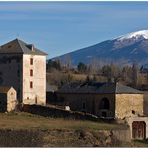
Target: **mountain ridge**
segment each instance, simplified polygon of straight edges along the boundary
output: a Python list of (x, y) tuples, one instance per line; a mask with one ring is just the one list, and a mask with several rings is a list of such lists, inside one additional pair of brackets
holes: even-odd
[(80, 62), (84, 62), (82, 63), (88, 64), (94, 59), (103, 60), (107, 62), (108, 63), (114, 62), (117, 63), (120, 61), (122, 65), (135, 63), (135, 62), (139, 64), (140, 65), (148, 65), (148, 30), (141, 30), (143, 31), (139, 31), (120, 36), (111, 40), (107, 40), (90, 46), (83, 48), (77, 50), (54, 58), (52, 59), (60, 59), (62, 62), (66, 56), (69, 56), (73, 65), (77, 65)]

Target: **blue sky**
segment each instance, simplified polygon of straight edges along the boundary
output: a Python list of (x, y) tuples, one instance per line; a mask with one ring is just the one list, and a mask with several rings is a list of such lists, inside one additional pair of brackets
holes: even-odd
[(36, 47), (42, 49), (48, 53), (48, 58), (50, 58), (79, 49), (85, 47), (98, 43), (102, 41), (114, 38), (127, 33), (145, 29), (148, 29), (148, 2), (0, 2), (0, 44), (3, 44), (7, 42), (16, 38), (19, 38), (29, 43), (34, 43)]

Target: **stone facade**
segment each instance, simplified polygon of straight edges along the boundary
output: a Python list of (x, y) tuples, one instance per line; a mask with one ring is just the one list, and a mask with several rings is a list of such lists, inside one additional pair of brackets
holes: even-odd
[(119, 118), (123, 119), (125, 116), (128, 117), (133, 116), (131, 115), (136, 114), (143, 115), (143, 104), (144, 100), (143, 98), (143, 94), (116, 94), (115, 105), (116, 106), (115, 109), (115, 114), (117, 118)]
[[(114, 98), (114, 94), (105, 94), (107, 95), (101, 94), (103, 95), (99, 94), (71, 94), (61, 93), (57, 93), (57, 98), (58, 98), (57, 102), (61, 102), (61, 104), (70, 106), (70, 109), (76, 111), (81, 111), (93, 114), (99, 116), (103, 115), (102, 114), (102, 112), (106, 112), (107, 116), (112, 117), (114, 117), (115, 112), (114, 111), (115, 105), (114, 107), (115, 102)], [(104, 98), (108, 98), (109, 103), (110, 105), (109, 109), (105, 109), (101, 108), (101, 100)]]
[(14, 54), (0, 54), (0, 86), (13, 86), (14, 88), (17, 92), (17, 97), (19, 100), (17, 101), (21, 102), (22, 100), (22, 73), (23, 69), (22, 64), (22, 55)]
[(57, 97), (56, 98), (56, 103), (60, 103), (64, 105), (69, 105), (71, 110), (74, 110), (87, 112), (95, 115), (101, 117), (114, 118), (118, 118), (122, 119), (126, 117), (129, 117), (135, 114), (136, 115), (143, 115), (144, 111), (143, 110), (143, 102), (144, 104), (143, 92), (140, 91), (135, 89), (128, 86), (123, 85), (119, 83), (102, 83), (90, 82), (86, 82), (81, 84), (76, 83), (72, 83), (68, 85), (63, 86), (61, 89), (56, 92)]
[[(147, 139), (148, 137), (148, 117), (144, 117), (132, 116), (134, 117), (126, 118), (126, 120), (127, 122), (130, 127), (131, 140), (132, 139)], [(141, 125), (135, 130), (135, 134), (134, 132), (134, 128), (136, 127), (133, 127), (133, 123), (135, 122), (144, 123), (145, 126), (142, 127)], [(136, 135), (137, 132), (137, 137), (133, 137)], [(141, 127), (143, 128), (140, 128)]]
[[(56, 102), (60, 103), (60, 105), (66, 105), (70, 106), (70, 109), (76, 111), (81, 111), (90, 113), (101, 117), (103, 116), (111, 118), (117, 118), (124, 119), (122, 118), (133, 116), (131, 115), (136, 114), (143, 115), (143, 94), (93, 94), (87, 93), (89, 94), (79, 93), (57, 93), (57, 98)], [(106, 101), (106, 104), (108, 104), (110, 105), (105, 105), (105, 103), (104, 101), (102, 105), (102, 101), (105, 97), (107, 101), (108, 99), (108, 103)]]
[(46, 54), (35, 48), (33, 45), (25, 43), (24, 42), (17, 39), (16, 39), (0, 47), (0, 85), (5, 86), (13, 86), (14, 88), (17, 92), (17, 98), (19, 103), (30, 104), (36, 104), (45, 105), (46, 103)]
[[(46, 103), (46, 62), (46, 58), (45, 56), (33, 55), (23, 55), (23, 103), (26, 104), (38, 104), (45, 105)], [(30, 70), (33, 70), (33, 76), (30, 76)], [(31, 57), (33, 59), (33, 63), (31, 66), (30, 61)], [(30, 82), (34, 83), (33, 84), (32, 88), (30, 88)]]

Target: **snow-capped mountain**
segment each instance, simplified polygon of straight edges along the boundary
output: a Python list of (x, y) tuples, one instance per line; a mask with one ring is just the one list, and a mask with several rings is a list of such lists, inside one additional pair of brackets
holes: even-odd
[(126, 34), (111, 40), (109, 40), (81, 49), (75, 51), (55, 58), (53, 59), (60, 58), (62, 61), (67, 55), (71, 57), (72, 63), (75, 65), (79, 63), (79, 62), (83, 62), (87, 64), (94, 60), (95, 59), (100, 59), (98, 60), (104, 61), (108, 63), (113, 62), (119, 63), (119, 60), (121, 64), (131, 64), (135, 62), (136, 62), (140, 65), (147, 65), (148, 63), (148, 30), (141, 30), (143, 31), (139, 31)]
[(148, 39), (148, 30), (143, 30), (141, 31), (140, 31), (129, 33), (126, 35), (121, 36), (116, 39), (121, 41), (122, 40), (132, 39), (131, 38), (137, 39), (137, 40), (141, 38)]

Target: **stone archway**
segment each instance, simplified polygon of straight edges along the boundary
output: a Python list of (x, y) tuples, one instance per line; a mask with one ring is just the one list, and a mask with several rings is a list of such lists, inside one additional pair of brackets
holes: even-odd
[(135, 139), (145, 139), (146, 137), (146, 123), (143, 121), (133, 121), (132, 126), (132, 138)]
[(100, 109), (105, 109), (109, 110), (110, 108), (110, 104), (108, 98), (103, 98), (100, 103)]

